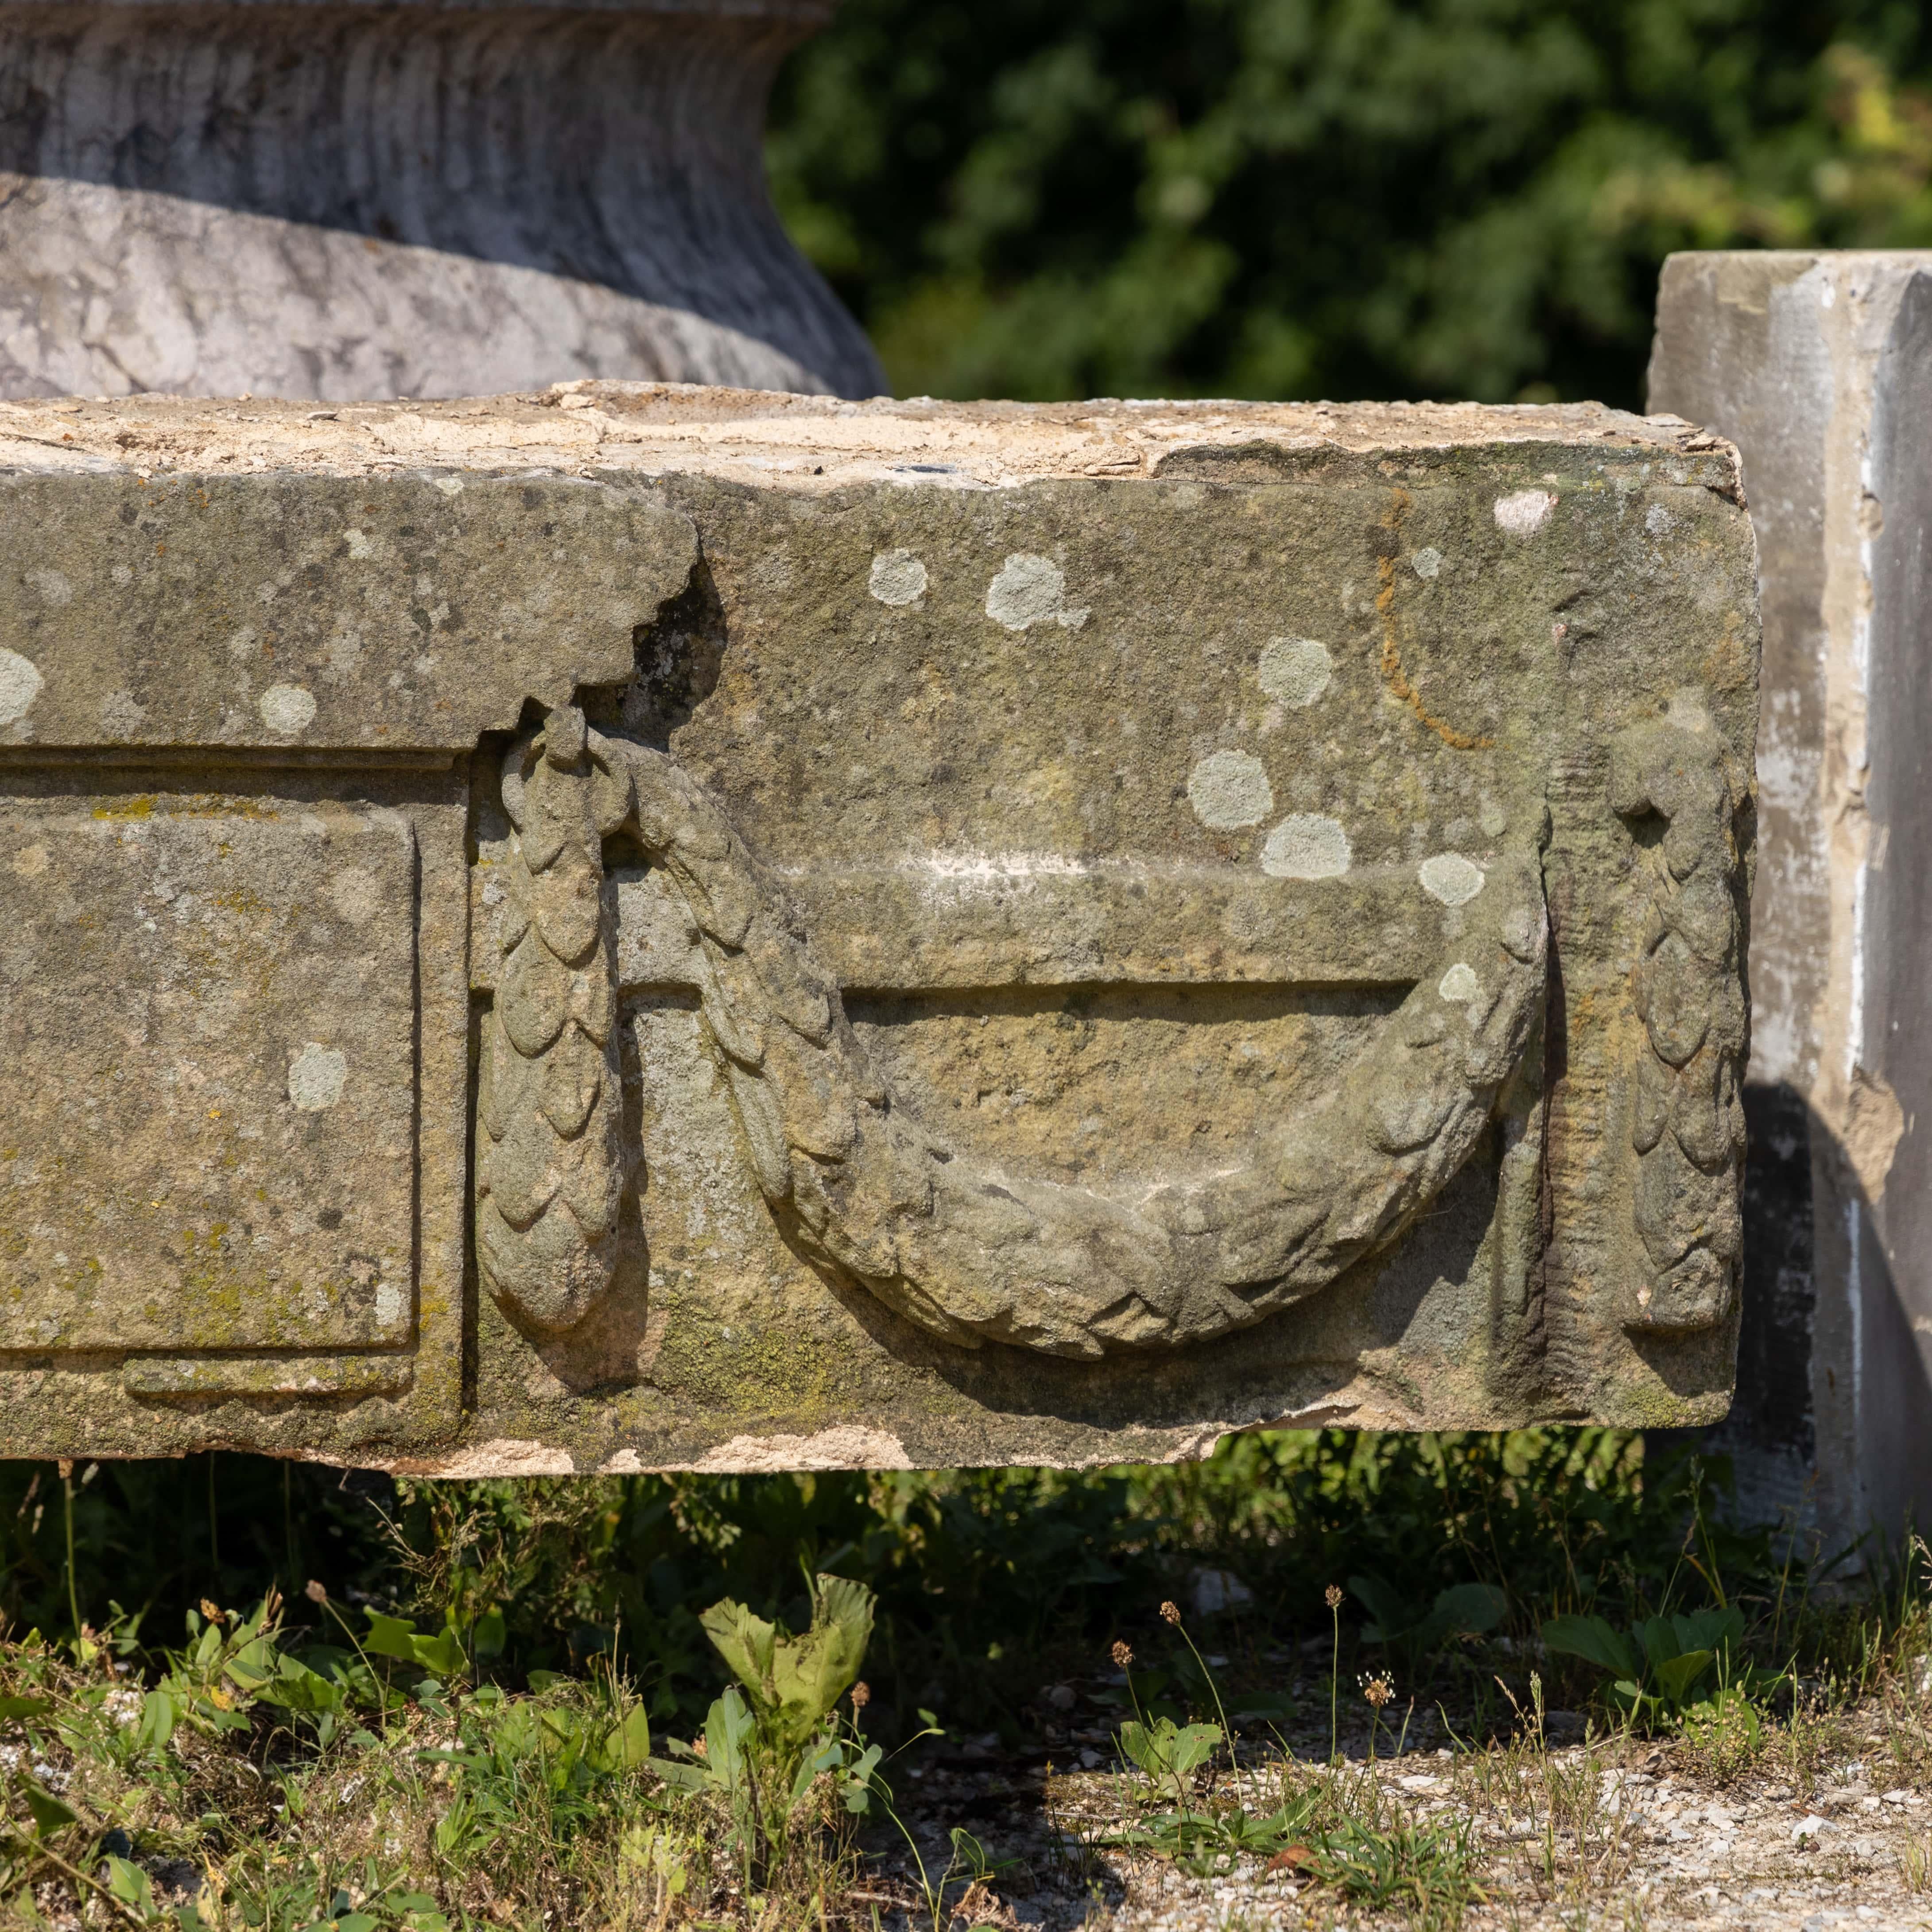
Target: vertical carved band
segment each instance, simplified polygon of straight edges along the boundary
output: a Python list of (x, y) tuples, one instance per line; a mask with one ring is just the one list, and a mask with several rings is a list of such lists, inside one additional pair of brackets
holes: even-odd
[(1742, 1242), (1738, 1196), (1745, 1132), (1739, 1087), (1748, 1041), (1748, 1018), (1740, 969), (1739, 861), (1732, 821), (1741, 797), (1722, 744), (1713, 732), (1671, 718), (1631, 727), (1612, 745), (1610, 803), (1640, 838), (1646, 821), (1664, 824), (1652, 862), (1653, 895), (1634, 976), (1636, 1010), (1646, 1030), (1633, 1091), (1632, 1143), (1639, 1160), (1634, 1216), (1651, 1268), (1625, 1303), (1624, 1325), (1634, 1330), (1678, 1334), (1712, 1328), (1733, 1306)]
[(610, 775), (592, 756), (582, 712), (565, 707), (551, 712), (542, 731), (514, 747), (504, 766), (502, 796), (515, 832), (514, 857), (497, 874), (506, 891), (494, 929), (500, 954), (495, 1003), (484, 1024), (479, 1078), (477, 1196), (478, 1263), (493, 1294), (524, 1323), (548, 1331), (572, 1328), (610, 1286), (616, 1262), (619, 1210), (627, 1177), (622, 1138), (613, 929), (602, 856), (602, 806), (610, 803)]

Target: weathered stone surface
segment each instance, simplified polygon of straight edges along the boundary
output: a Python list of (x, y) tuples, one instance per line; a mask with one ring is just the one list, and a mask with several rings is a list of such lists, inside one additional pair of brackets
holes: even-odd
[(287, 797), (109, 793), (89, 799), (43, 785), (1, 808), (0, 1050), (9, 1069), (11, 1156), (0, 1168), (0, 1220), (8, 1227), (0, 1348), (364, 1347), (406, 1342), (411, 1320), (415, 1097), (415, 850), (410, 822), (400, 812), (304, 810)]
[(1921, 1018), (1932, 917), (1923, 848), (1932, 815), (1924, 748), (1932, 704), (1923, 626), (1932, 509), (1922, 424), (1932, 384), (1932, 253), (1754, 251), (1677, 255), (1665, 266), (1651, 374), (1651, 404), (1712, 426), (1740, 448), (1760, 547), (1764, 618), (1763, 868), (1754, 920), (1756, 1026), (1750, 1069), (1754, 1128), (1747, 1216), (1749, 1286), (1737, 1407), (1721, 1442), (1736, 1459), (1744, 1506), (1765, 1518), (1791, 1517), (1838, 1550), (1877, 1525), (1894, 1537), (1932, 1510), (1931, 1153), (1916, 1124), (1932, 1119), (1932, 1064)]
[(1752, 545), (1728, 446), (1595, 410), (848, 404), (740, 392), (578, 385), (541, 396), (411, 410), (142, 403), (0, 408), (5, 488), (0, 662), (2, 1387), (13, 1453), (236, 1445), (451, 1472), (1079, 1460), (1192, 1454), (1228, 1427), (1294, 1418), (1430, 1427), (1569, 1416), (1690, 1423), (1722, 1413), (1735, 1339), (1756, 640)]

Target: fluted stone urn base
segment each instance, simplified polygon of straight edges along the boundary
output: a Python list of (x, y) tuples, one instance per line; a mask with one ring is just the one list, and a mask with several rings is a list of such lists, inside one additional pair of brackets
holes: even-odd
[(853, 395), (881, 393), (885, 382), (861, 331), (784, 234), (765, 191), (760, 146), (768, 85), (783, 55), (830, 15), (819, 0), (616, 0), (599, 5), (457, 4), (186, 5), (86, 0), (67, 5), (0, 5), (0, 394), (245, 394), (336, 400), (500, 393), (585, 376), (682, 381)]

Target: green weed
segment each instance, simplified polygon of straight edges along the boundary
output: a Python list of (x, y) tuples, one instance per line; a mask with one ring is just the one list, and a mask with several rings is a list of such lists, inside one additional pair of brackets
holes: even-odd
[(1385, 1827), (1352, 1820), (1315, 1838), (1306, 1868), (1310, 1876), (1341, 1894), (1352, 1904), (1372, 1910), (1400, 1910), (1418, 1932), (1459, 1926), (1469, 1905), (1483, 1895), (1472, 1875), (1476, 1856), (1467, 1822), (1404, 1822)]
[[(902, 1817), (893, 1760), (969, 1726), (1016, 1746), (1048, 1724), (1054, 1752), (1111, 1726), (1128, 1770), (1097, 1809), (1085, 1784), (1050, 1786), (1048, 1878), (1078, 1893), (1119, 1853), (1223, 1876), (1285, 1857), (1338, 1898), (1445, 1926), (1503, 1877), (1569, 1910), (1628, 1870), (1630, 1827), (1604, 1781), (1642, 1729), (1720, 1781), (1760, 1761), (1786, 1768), (1802, 1791), (1846, 1750), (1848, 1700), (1882, 1725), (1856, 1748), (1888, 1755), (1900, 1784), (1932, 1775), (1923, 1662), (1932, 1643), (1922, 1547), (1871, 1563), (1869, 1585), (1825, 1600), (1791, 1551), (1724, 1527), (1720, 1468), (1645, 1456), (1635, 1438), (1588, 1430), (1397, 1439), (1310, 1434), (1238, 1438), (1205, 1465), (1172, 1469), (398, 1484), (266, 1477), (244, 1458), (203, 1459), (179, 1494), (208, 1531), (160, 1568), (131, 1509), (174, 1479), (106, 1464), (48, 1490), (39, 1471), (0, 1470), (0, 1597), (60, 1633), (0, 1646), (0, 1904), (66, 1896), (101, 1922), (292, 1932), (355, 1921), (369, 1932), (500, 1924), (802, 1928), (853, 1922), (854, 1888), (934, 1922), (991, 1916), (1006, 1858), (962, 1822)], [(1454, 1819), (1414, 1814), (1344, 1754), (1403, 1750), (1412, 1715), (1437, 1702), (1456, 1741)], [(179, 1643), (153, 1640), (190, 1570), (218, 1560), (222, 1576), (261, 1578), (247, 1615), (194, 1597), (178, 1610)], [(1594, 1687), (1612, 1722), (1579, 1754), (1546, 1748), (1545, 1679), (1564, 1703)], [(1329, 1769), (1312, 1776), (1264, 1726), (1316, 1710), (1327, 1672)], [(1180, 1613), (1204, 1571), (1240, 1579), (1201, 1637)], [(295, 1589), (290, 1556), (336, 1555), (327, 1588)], [(1480, 1859), (1467, 1819), (1483, 1808), (1512, 1821)], [(896, 1827), (901, 1880), (861, 1878)], [(274, 1508), (256, 1537), (231, 1496)], [(1094, 1668), (1111, 1640), (1124, 1675), (1102, 1682)], [(1360, 1617), (1317, 1579), (1348, 1576)], [(1345, 1668), (1370, 1701), (1342, 1708)]]

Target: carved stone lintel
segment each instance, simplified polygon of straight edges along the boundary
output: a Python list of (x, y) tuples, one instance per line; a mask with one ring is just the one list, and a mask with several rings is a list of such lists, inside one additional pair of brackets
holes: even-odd
[(1646, 821), (1663, 821), (1662, 836), (1642, 856), (1653, 894), (1635, 975), (1636, 1005), (1646, 1030), (1634, 1078), (1632, 1142), (1639, 1160), (1634, 1216), (1652, 1269), (1630, 1294), (1623, 1315), (1627, 1328), (1677, 1334), (1715, 1327), (1732, 1309), (1742, 1246), (1738, 1193), (1745, 1127), (1739, 1088), (1750, 1030), (1740, 973), (1739, 858), (1732, 824), (1741, 795), (1720, 740), (1696, 717), (1681, 722), (1674, 707), (1671, 716), (1630, 728), (1612, 746), (1611, 805), (1640, 834)]
[[(10, 1455), (46, 1457), (255, 1450), (448, 1476), (1103, 1464), (1189, 1456), (1252, 1427), (1492, 1430), (1564, 1421), (1696, 1426), (1724, 1412), (1736, 1322), (1732, 1092), (1742, 1039), (1743, 882), (1754, 836), (1756, 564), (1732, 453), (1683, 424), (1575, 408), (893, 404), (598, 383), (572, 395), (319, 409), (277, 401), (0, 404), (0, 1352)], [(412, 3), (352, 24), (470, 34), (484, 10)], [(519, 45), (560, 14), (496, 8)], [(86, 4), (94, 25), (184, 10)]]

